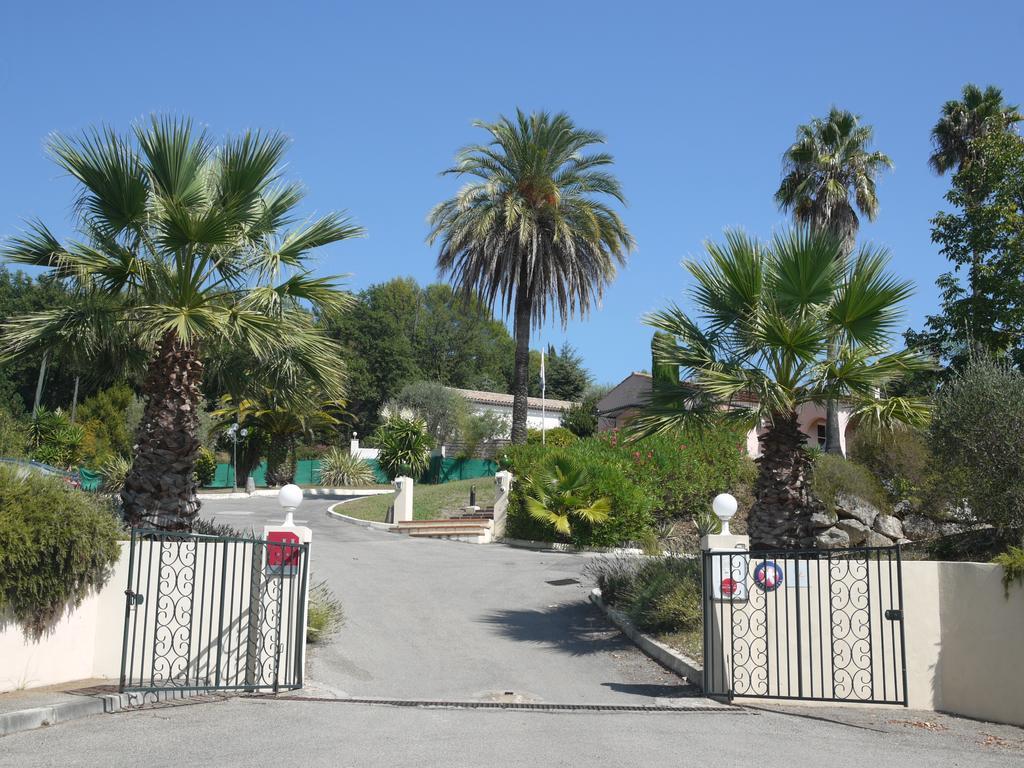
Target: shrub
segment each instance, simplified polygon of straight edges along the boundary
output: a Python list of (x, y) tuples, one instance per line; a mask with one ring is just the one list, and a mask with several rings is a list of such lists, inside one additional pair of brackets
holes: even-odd
[(508, 417), (496, 412), (486, 411), (479, 413), (467, 413), (463, 418), (460, 424), (459, 430), (463, 445), (459, 453), (458, 458), (468, 459), (476, 456), (481, 446), (508, 434), (510, 423)]
[(891, 500), (917, 499), (931, 481), (932, 459), (927, 436), (924, 432), (914, 429), (883, 431), (864, 425), (855, 430), (849, 441), (849, 458), (870, 470), (881, 483)]
[(527, 444), (543, 444), (553, 448), (566, 447), (575, 443), (578, 439), (574, 433), (562, 426), (546, 430), (546, 435), (542, 430), (534, 429), (528, 429), (527, 434)]
[(992, 561), (1003, 568), (1003, 585), (1005, 594), (1008, 598), (1011, 584), (1016, 581), (1024, 588), (1024, 547), (1012, 546)]
[(887, 509), (887, 501), (885, 493), (878, 481), (866, 467), (836, 455), (822, 454), (814, 460), (810, 484), (811, 489), (816, 498), (822, 501), (830, 512), (834, 513), (837, 496), (844, 493), (858, 497), (882, 510)]
[[(516, 478), (536, 477), (547, 462), (560, 457), (570, 458), (584, 468), (589, 476), (588, 489), (593, 498), (609, 497), (612, 502), (608, 520), (595, 524), (582, 520), (573, 525), (569, 539), (576, 546), (612, 547), (639, 542), (648, 538), (652, 529), (651, 500), (648, 494), (627, 475), (624, 459), (606, 451), (592, 439), (563, 448), (535, 445), (510, 446), (499, 458), (500, 467), (511, 471)], [(530, 484), (524, 481), (513, 483), (506, 528), (510, 537), (536, 540), (555, 541), (556, 537), (551, 527), (530, 516), (525, 500)]]
[(996, 361), (980, 358), (971, 361), (943, 385), (937, 399), (930, 430), (932, 449), (942, 473), (957, 472), (969, 480), (959, 490), (977, 519), (1001, 529), (1024, 527), (1024, 425), (1024, 374)]
[(25, 456), (29, 443), (28, 431), (23, 423), (5, 408), (0, 407), (0, 457), (19, 458)]
[(334, 635), (343, 624), (344, 616), (341, 603), (330, 589), (325, 580), (316, 583), (310, 588), (307, 621), (306, 643), (322, 643)]
[(320, 459), (320, 483), (326, 486), (350, 487), (367, 486), (375, 483), (375, 475), (371, 466), (357, 457), (351, 455), (348, 451), (336, 447), (328, 450)]
[(700, 629), (702, 622), (702, 581), (701, 564), (698, 559), (666, 556), (647, 558), (632, 558), (617, 556), (593, 560), (584, 571), (595, 580), (606, 602), (625, 611), (635, 625), (644, 631), (660, 633), (690, 632)]
[(617, 432), (604, 433), (601, 439), (628, 459), (630, 476), (648, 490), (654, 500), (654, 515), (660, 520), (698, 519), (707, 515), (712, 499), (721, 492), (729, 492), (738, 497), (743, 496), (743, 489), (751, 485), (756, 473), (754, 465), (746, 455), (746, 435), (741, 429), (724, 424), (706, 428), (675, 429), (633, 442), (624, 441)]
[(408, 383), (386, 407), (390, 410), (408, 409), (425, 422), (427, 433), (435, 445), (447, 443), (455, 437), (463, 420), (469, 412), (468, 403), (463, 397), (440, 383), (428, 381)]
[(99, 498), (71, 489), (60, 479), (0, 468), (0, 608), (7, 610), (32, 636), (38, 636), (59, 617), (67, 604), (77, 605), (92, 588), (101, 586), (119, 555), (120, 525), (109, 507)]
[(700, 628), (702, 621), (702, 584), (700, 560), (674, 557), (661, 557), (647, 560), (638, 568), (633, 585), (629, 588), (627, 613), (638, 628), (650, 632), (685, 632)]
[(112, 494), (119, 493), (123, 490), (125, 480), (131, 468), (131, 461), (122, 456), (115, 455), (107, 459), (107, 460), (101, 467), (99, 472), (102, 479), (102, 491)]
[(197, 484), (201, 487), (209, 486), (215, 478), (217, 465), (217, 461), (214, 453), (204, 446), (201, 446), (196, 456), (194, 468), (194, 472)]
[(598, 397), (594, 394), (589, 394), (581, 402), (573, 404), (563, 415), (561, 419), (561, 426), (567, 429), (580, 438), (590, 437), (597, 431), (598, 423), (598, 411), (597, 407)]
[(79, 463), (82, 446), (85, 439), (85, 429), (80, 425), (71, 423), (66, 413), (59, 409), (51, 411), (41, 407), (31, 418), (29, 425), (30, 440), (34, 449), (32, 456), (37, 461), (61, 468), (68, 468)]
[(126, 385), (119, 385), (98, 392), (84, 401), (77, 410), (77, 417), (85, 432), (82, 450), (82, 461), (89, 467), (100, 467), (113, 456), (118, 455), (127, 456), (131, 454), (134, 441), (134, 432), (137, 424), (128, 424), (127, 414), (132, 407), (135, 397), (131, 388)]
[(567, 538), (571, 535), (572, 518), (578, 518), (580, 522), (596, 526), (607, 521), (611, 506), (611, 499), (606, 496), (598, 496), (591, 486), (589, 472), (584, 465), (567, 456), (555, 456), (543, 464), (536, 475), (521, 479), (524, 486), (524, 502), (528, 513), (536, 520), (553, 528), (556, 533)]
[(404, 474), (418, 480), (429, 466), (429, 452), (433, 443), (427, 432), (426, 424), (422, 419), (408, 414), (392, 413), (377, 429), (373, 435), (373, 442), (379, 450), (378, 463), (390, 480)]

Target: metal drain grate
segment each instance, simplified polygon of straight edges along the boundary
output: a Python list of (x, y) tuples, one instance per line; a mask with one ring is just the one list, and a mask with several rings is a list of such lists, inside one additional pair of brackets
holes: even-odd
[(336, 698), (309, 697), (290, 695), (260, 696), (277, 700), (318, 702), (324, 703), (381, 705), (399, 707), (426, 708), (477, 709), (531, 711), (567, 711), (621, 713), (667, 712), (678, 713), (694, 712), (742, 714), (746, 711), (736, 706), (715, 703), (683, 704), (677, 706), (663, 705), (572, 704), (509, 702), (450, 701), (429, 700)]
[(545, 582), (550, 585), (557, 586), (565, 586), (569, 585), (580, 584), (581, 582), (574, 578), (566, 578), (562, 579), (558, 579)]

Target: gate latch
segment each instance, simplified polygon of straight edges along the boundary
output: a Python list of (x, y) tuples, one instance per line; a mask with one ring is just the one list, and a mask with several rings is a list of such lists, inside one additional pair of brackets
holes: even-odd
[(129, 605), (139, 606), (143, 604), (144, 600), (144, 595), (140, 593), (136, 593), (129, 589), (125, 589), (125, 593), (127, 597)]
[(886, 620), (895, 621), (902, 621), (904, 617), (902, 609), (887, 609), (884, 615)]

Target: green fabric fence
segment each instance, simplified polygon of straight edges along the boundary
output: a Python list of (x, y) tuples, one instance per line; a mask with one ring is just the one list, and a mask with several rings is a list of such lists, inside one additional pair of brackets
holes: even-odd
[[(429, 468), (418, 482), (436, 484), (458, 480), (473, 479), (494, 476), (497, 470), (497, 464), (493, 461), (485, 459), (460, 459), (435, 457), (431, 458)], [(295, 483), (301, 485), (316, 485), (320, 483), (319, 470), (319, 460), (301, 460), (296, 463)], [(233, 488), (233, 467), (229, 464), (218, 464), (213, 482), (207, 488)], [(261, 462), (251, 474), (257, 487), (266, 487), (266, 462)], [(390, 482), (376, 460), (366, 460), (375, 473), (377, 483), (386, 484)]]

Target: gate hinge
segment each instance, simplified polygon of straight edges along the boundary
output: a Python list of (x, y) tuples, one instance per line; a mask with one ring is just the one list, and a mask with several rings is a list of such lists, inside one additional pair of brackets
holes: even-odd
[(142, 605), (144, 601), (144, 594), (136, 593), (129, 589), (125, 589), (125, 593), (128, 600), (129, 604), (137, 606)]
[(902, 621), (904, 617), (902, 609), (887, 609), (885, 612), (885, 619), (892, 621)]

